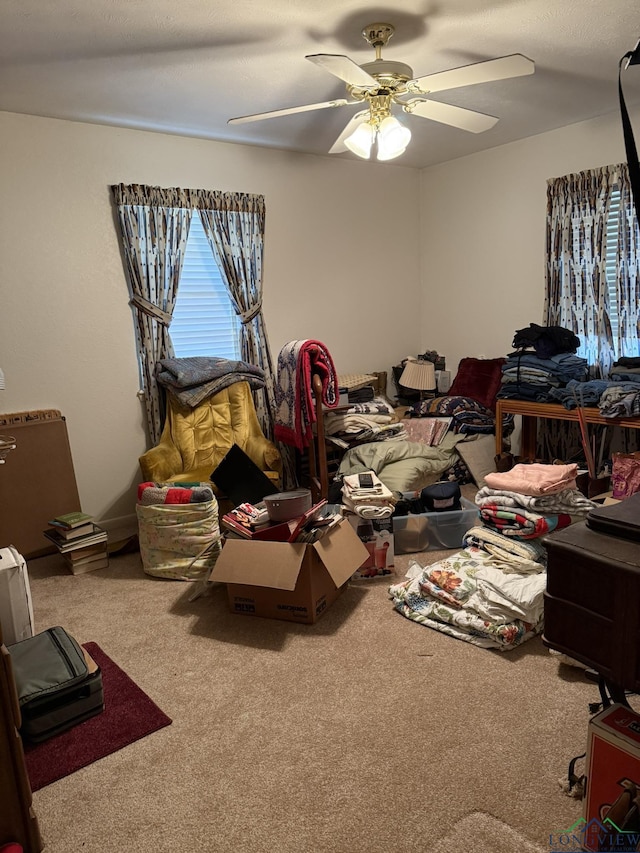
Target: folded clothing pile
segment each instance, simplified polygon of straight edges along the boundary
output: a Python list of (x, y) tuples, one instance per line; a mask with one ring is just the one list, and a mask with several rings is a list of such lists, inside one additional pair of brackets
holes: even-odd
[(325, 412), (324, 422), (326, 435), (340, 439), (348, 444), (352, 444), (375, 441), (407, 439), (404, 424), (400, 422), (389, 402), (382, 396), (375, 397), (368, 401), (354, 401), (353, 392), (349, 390), (349, 402), (348, 406)]
[(507, 650), (514, 648), (542, 631), (544, 595), (546, 584), (546, 573), (506, 573), (496, 566), (492, 555), (479, 548), (469, 546), (433, 564), (423, 567), (414, 560), (410, 565), (405, 580), (388, 588), (395, 609), (408, 619), (480, 647)]
[(386, 518), (391, 516), (395, 508), (396, 498), (392, 492), (387, 488), (373, 471), (368, 471), (344, 476), (342, 483), (342, 503), (349, 510), (364, 518)]
[(181, 504), (200, 503), (213, 500), (214, 495), (211, 487), (205, 484), (192, 487), (183, 487), (171, 486), (149, 482), (145, 482), (138, 485), (138, 504), (148, 506), (162, 504), (176, 505)]
[(535, 539), (567, 526), (572, 523), (572, 515), (584, 516), (596, 505), (577, 490), (576, 480), (578, 469), (577, 464), (554, 464), (532, 463), (516, 465), (508, 472), (491, 472), (484, 476), (486, 485), (476, 493), (475, 502), (479, 508), (482, 523), (506, 536), (511, 536), (521, 540)]

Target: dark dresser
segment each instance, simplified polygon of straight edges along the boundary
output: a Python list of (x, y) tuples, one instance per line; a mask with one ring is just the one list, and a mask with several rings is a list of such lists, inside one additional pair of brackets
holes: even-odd
[(26, 853), (39, 853), (43, 847), (37, 820), (32, 808), (32, 794), (25, 766), (22, 742), (18, 730), (20, 723), (20, 713), (10, 656), (6, 647), (2, 642), (2, 633), (0, 629), (0, 845), (13, 841), (20, 843)]
[(545, 537), (544, 544), (548, 551), (547, 588), (545, 594), (543, 642), (549, 647), (564, 653), (594, 669), (610, 684), (622, 690), (640, 692), (640, 543), (591, 530), (583, 521)]

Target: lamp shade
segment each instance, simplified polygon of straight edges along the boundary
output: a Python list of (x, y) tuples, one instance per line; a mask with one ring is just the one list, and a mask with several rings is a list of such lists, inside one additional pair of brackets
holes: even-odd
[(345, 146), (355, 154), (364, 159), (369, 159), (375, 135), (375, 130), (369, 122), (362, 122), (355, 130), (344, 142)]
[(429, 361), (409, 358), (406, 363), (402, 374), (399, 380), (400, 385), (406, 388), (422, 391), (434, 391), (436, 387), (435, 366), (433, 362)]
[(377, 159), (382, 161), (396, 158), (402, 154), (406, 148), (411, 138), (411, 131), (393, 116), (389, 116), (380, 123), (377, 136)]

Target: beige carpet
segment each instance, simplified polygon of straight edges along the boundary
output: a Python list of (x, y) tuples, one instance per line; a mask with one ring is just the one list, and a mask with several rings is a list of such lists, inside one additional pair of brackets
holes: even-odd
[(544, 848), (533, 844), (520, 834), (507, 825), (488, 814), (482, 813), (473, 813), (463, 818), (454, 825), (444, 838), (437, 841), (429, 847), (430, 853), (489, 853), (548, 853), (549, 847)]
[[(58, 555), (29, 562), (37, 630), (61, 624), (81, 642), (94, 641), (173, 719), (173, 724), (35, 793), (34, 804), (48, 853), (176, 853), (183, 850), (228, 853), (423, 853), (433, 850), (472, 850), (476, 853), (527, 853), (548, 845), (549, 834), (572, 824), (580, 815), (581, 803), (563, 794), (559, 784), (571, 758), (586, 749), (588, 703), (599, 699), (597, 688), (578, 670), (554, 660), (538, 638), (509, 653), (483, 650), (407, 620), (392, 608), (385, 581), (352, 583), (316, 625), (307, 626), (229, 613), (224, 587), (216, 587), (210, 596), (190, 603), (191, 584), (160, 580), (144, 575), (137, 552), (115, 557), (108, 568), (81, 576), (71, 576)], [(398, 576), (407, 569), (408, 556), (397, 559)], [(438, 557), (437, 551), (417, 556), (426, 564)], [(472, 846), (463, 844), (465, 833), (475, 834)]]

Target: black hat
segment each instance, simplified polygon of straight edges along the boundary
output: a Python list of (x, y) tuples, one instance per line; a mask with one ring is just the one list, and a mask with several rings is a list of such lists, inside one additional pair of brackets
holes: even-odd
[(444, 512), (461, 510), (461, 491), (458, 482), (443, 481), (426, 487), (422, 489), (420, 497), (426, 511), (431, 512)]

